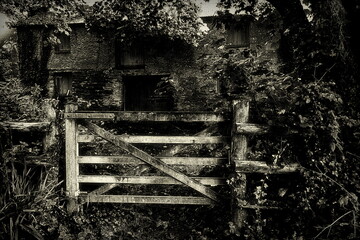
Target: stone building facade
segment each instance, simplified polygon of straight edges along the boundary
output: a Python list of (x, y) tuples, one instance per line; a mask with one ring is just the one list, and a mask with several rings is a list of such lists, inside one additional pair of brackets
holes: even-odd
[[(88, 32), (83, 21), (70, 24), (72, 30), (69, 36), (64, 35), (58, 36), (61, 41), (60, 45), (53, 47), (39, 46), (39, 51), (47, 52), (47, 64), (43, 67), (47, 72), (45, 84), (47, 95), (52, 98), (64, 98), (71, 97), (76, 98), (82, 108), (108, 110), (152, 110), (212, 110), (210, 102), (221, 96), (219, 84), (213, 76), (210, 64), (204, 66), (205, 59), (210, 59), (211, 52), (207, 52), (208, 46), (190, 47), (179, 43), (166, 40), (146, 41), (141, 40), (130, 46), (121, 45), (116, 39), (102, 39)], [(241, 25), (227, 28), (223, 31), (225, 43), (222, 47), (243, 53), (243, 58), (248, 58), (250, 53), (257, 58), (267, 59), (277, 63), (278, 37), (269, 37), (269, 29), (253, 20), (244, 22), (240, 21)], [(213, 30), (214, 17), (204, 17), (203, 21)], [(20, 42), (20, 47), (26, 48), (26, 44)], [(38, 25), (33, 29), (39, 29)], [(18, 28), (19, 32), (23, 28)], [(219, 46), (210, 46), (215, 48)]]

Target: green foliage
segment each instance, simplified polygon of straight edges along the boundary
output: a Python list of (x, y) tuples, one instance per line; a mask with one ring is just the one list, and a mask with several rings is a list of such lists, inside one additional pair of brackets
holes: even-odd
[(354, 174), (358, 169), (355, 164), (351, 171), (347, 166), (355, 163), (346, 158), (343, 149), (343, 141), (341, 137), (341, 125), (346, 123), (340, 121), (342, 115), (341, 108), (342, 102), (340, 96), (333, 91), (334, 83), (315, 81), (311, 82), (293, 78), (289, 76), (264, 77), (253, 85), (253, 90), (256, 110), (258, 114), (258, 121), (274, 126), (281, 126), (282, 130), (277, 132), (279, 136), (265, 142), (267, 151), (265, 155), (268, 162), (280, 165), (287, 162), (299, 162), (305, 169), (303, 175), (306, 180), (305, 190), (300, 188), (296, 198), (301, 199), (299, 206), (305, 210), (318, 212), (314, 218), (321, 218), (321, 209), (327, 208), (335, 214), (341, 214), (343, 207), (336, 201), (346, 196), (352, 200), (354, 213), (358, 214), (358, 202), (355, 194), (350, 192), (351, 184), (355, 181)]
[(3, 79), (0, 83), (0, 106), (2, 111), (0, 111), (0, 121), (9, 120), (16, 120), (41, 121), (45, 116), (45, 112), (44, 107), (45, 99), (43, 99), (43, 90), (38, 84), (30, 85), (25, 85), (19, 78), (18, 49), (15, 40), (16, 34), (4, 43), (0, 50), (0, 60), (2, 77)]
[(198, 20), (198, 14), (199, 8), (191, 0), (183, 1), (155, 1), (151, 0), (143, 1), (127, 1), (103, 0), (94, 4), (92, 13), (87, 18), (87, 24), (91, 30), (105, 36), (111, 36), (115, 35), (118, 39), (130, 41), (136, 38), (145, 39), (148, 37), (155, 37), (164, 36), (170, 39), (179, 39), (191, 44), (195, 44), (200, 35), (199, 28), (202, 22)]
[[(52, 24), (63, 23), (68, 19), (72, 17), (77, 16), (83, 10), (82, 6), (85, 2), (82, 0), (40, 0), (42, 1), (34, 0), (25, 0), (21, 1), (9, 0), (3, 0), (0, 4), (0, 12), (4, 13), (10, 18), (9, 25), (13, 26), (26, 23), (46, 23), (46, 20), (52, 20)], [(44, 19), (45, 15), (42, 14), (46, 14), (47, 18)]]
[(56, 189), (59, 184), (54, 173), (55, 169), (46, 173), (42, 169), (36, 168), (30, 168), (24, 163), (23, 156), (23, 152), (27, 150), (25, 145), (19, 145), (5, 152), (1, 158), (0, 169), (0, 178), (2, 183), (0, 187), (1, 192), (0, 199), (0, 239), (7, 239), (16, 240), (23, 236), (31, 236), (37, 239), (43, 239), (43, 235), (36, 220), (39, 215), (47, 215), (48, 211), (58, 204), (59, 204)]
[(44, 106), (44, 101), (42, 98), (41, 93), (42, 89), (37, 85), (30, 87), (24, 87), (20, 80), (16, 78), (12, 78), (0, 83), (0, 101), (7, 109), (7, 111), (2, 111), (0, 114), (0, 120), (23, 120), (34, 121), (43, 119), (45, 117)]
[(1, 82), (5, 81), (5, 79), (17, 77), (19, 71), (17, 61), (18, 63), (18, 56), (16, 40), (16, 35), (12, 35), (9, 39), (4, 42), (0, 49), (0, 80)]
[[(336, 85), (333, 81), (314, 78), (310, 79), (302, 79), (295, 74), (291, 75), (279, 73), (271, 69), (279, 69), (270, 62), (258, 59), (254, 57), (245, 59), (240, 51), (224, 49), (222, 54), (217, 54), (217, 59), (214, 63), (214, 76), (219, 80), (223, 87), (223, 92), (228, 99), (240, 97), (251, 100), (251, 122), (261, 123), (270, 126), (272, 130), (270, 137), (263, 136), (251, 140), (251, 151), (248, 157), (280, 166), (290, 163), (300, 163), (303, 168), (301, 176), (292, 179), (293, 183), (279, 189), (267, 189), (270, 184), (263, 181), (254, 188), (252, 196), (254, 203), (262, 205), (271, 204), (271, 200), (274, 196), (293, 210), (298, 218), (289, 219), (284, 217), (295, 228), (288, 232), (279, 232), (269, 231), (276, 222), (274, 217), (268, 215), (266, 224), (263, 212), (256, 210), (254, 215), (248, 226), (247, 235), (259, 239), (267, 239), (271, 236), (275, 237), (295, 235), (314, 237), (320, 232), (311, 227), (316, 224), (325, 227), (329, 224), (328, 219), (332, 219), (335, 225), (340, 220), (348, 223), (349, 228), (332, 226), (335, 240), (340, 235), (350, 231), (346, 238), (354, 237), (353, 230), (358, 227), (354, 223), (358, 217), (359, 211), (358, 206), (359, 184), (356, 184), (359, 170), (357, 155), (349, 154), (347, 144), (353, 141), (358, 141), (354, 133), (358, 132), (359, 121), (352, 120), (345, 115), (343, 102), (341, 96), (336, 93)], [(281, 178), (267, 176), (266, 179), (278, 186)], [(348, 138), (344, 138), (344, 129), (347, 129)], [(343, 218), (335, 220), (346, 213)], [(349, 135), (353, 140), (349, 142)]]
[(208, 207), (171, 207), (124, 205), (115, 205), (111, 207), (104, 204), (99, 204), (87, 207), (82, 214), (64, 217), (60, 223), (58, 229), (58, 237), (64, 239), (162, 239), (227, 239), (224, 235), (224, 229), (222, 224), (224, 211), (220, 212)]
[(38, 25), (51, 26), (55, 31), (47, 37), (47, 43), (54, 44), (59, 44), (59, 39), (53, 33), (63, 33), (67, 35), (72, 31), (68, 24), (69, 20), (80, 17), (85, 14), (85, 2), (82, 0), (28, 0), (19, 1), (13, 0), (4, 0), (0, 2), (0, 12), (6, 14), (9, 19), (7, 23), (10, 27), (33, 25)]
[[(276, 229), (276, 217), (256, 210), (246, 235), (258, 239), (280, 238), (327, 237), (333, 239), (350, 239), (358, 237), (356, 231), (359, 227), (356, 223), (359, 215), (358, 198), (360, 194), (358, 181), (359, 141), (359, 128), (357, 100), (359, 85), (355, 82), (358, 77), (355, 64), (349, 51), (344, 13), (344, 9), (340, 1), (310, 1), (313, 20), (303, 22), (300, 18), (295, 21), (291, 20), (302, 10), (302, 5), (275, 1), (267, 1), (274, 6), (280, 15), (287, 29), (283, 29), (281, 52), (286, 64), (274, 67), (274, 63), (255, 57), (242, 60), (239, 53), (224, 50), (214, 62), (215, 75), (224, 87), (223, 92), (230, 98), (244, 97), (252, 100), (251, 121), (270, 125), (272, 129), (271, 136), (252, 138), (252, 152), (248, 155), (256, 160), (264, 160), (268, 163), (281, 166), (294, 162), (300, 163), (303, 168), (300, 176), (291, 180), (293, 184), (277, 190), (260, 187), (253, 189), (253, 197), (258, 202), (267, 203), (274, 196), (288, 204), (296, 218), (289, 219), (287, 215), (283, 215), (283, 222), (293, 227), (291, 231), (277, 232), (269, 229)], [(255, 1), (221, 1), (225, 9), (234, 6), (239, 10), (250, 11), (256, 16)], [(276, 185), (283, 177), (270, 176), (269, 181)], [(260, 218), (266, 216), (268, 221), (265, 225)], [(261, 53), (251, 52), (250, 56), (261, 55)], [(276, 70), (283, 69), (282, 73)]]
[[(272, 71), (268, 63), (254, 59), (241, 60), (238, 54), (229, 54), (229, 50), (224, 50), (224, 59), (216, 62), (218, 70), (215, 75), (226, 87), (229, 96), (234, 97), (239, 93), (243, 98), (252, 99), (251, 121), (268, 125), (272, 128), (271, 137), (262, 137), (254, 140), (250, 156), (268, 163), (280, 166), (293, 162), (300, 163), (303, 168), (302, 176), (303, 180), (291, 186), (291, 193), (284, 190), (278, 190), (282, 201), (292, 207), (294, 212), (300, 217), (292, 221), (293, 226), (297, 226), (302, 221), (306, 221), (310, 224), (328, 224), (325, 219), (335, 219), (349, 211), (354, 215), (346, 214), (342, 220), (347, 222), (354, 228), (358, 227), (352, 223), (357, 219), (359, 213), (358, 204), (359, 189), (358, 184), (354, 185), (357, 180), (359, 168), (355, 161), (359, 159), (347, 153), (344, 148), (344, 141), (349, 141), (343, 138), (343, 129), (351, 125), (352, 130), (359, 128), (359, 122), (351, 120), (343, 114), (343, 102), (339, 94), (335, 92), (336, 86), (334, 82), (315, 79), (304, 79), (291, 75), (282, 74)], [(256, 211), (256, 215), (248, 230), (250, 235), (260, 239), (267, 239), (265, 227), (269, 229), (272, 217), (265, 226), (262, 219), (263, 213)], [(254, 189), (254, 199), (257, 204), (266, 204), (270, 199), (270, 190), (266, 190), (268, 184), (264, 182)], [(301, 229), (300, 235), (316, 236), (317, 232), (311, 227)], [(335, 235), (348, 231), (348, 228), (336, 228)], [(282, 191), (287, 195), (284, 199), (281, 195)], [(277, 180), (273, 180), (272, 184), (276, 184)], [(350, 233), (347, 237), (355, 236)], [(298, 233), (299, 229), (292, 229)]]

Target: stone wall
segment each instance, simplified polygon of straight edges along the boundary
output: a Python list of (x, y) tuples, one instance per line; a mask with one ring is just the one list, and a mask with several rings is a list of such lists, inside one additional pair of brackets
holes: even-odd
[(114, 41), (103, 41), (95, 36), (89, 33), (85, 28), (85, 24), (71, 24), (72, 31), (70, 35), (70, 39), (71, 49), (69, 53), (56, 53), (55, 49), (54, 47), (48, 64), (49, 70), (60, 70), (64, 71), (85, 70), (102, 70), (112, 68), (114, 67), (114, 61), (115, 55), (114, 51), (115, 47), (114, 45)]
[[(202, 52), (201, 47), (194, 49), (175, 42), (159, 41), (152, 44), (148, 42), (145, 48), (145, 67), (137, 69), (115, 69), (115, 40), (101, 40), (87, 32), (83, 24), (74, 24), (71, 33), (71, 51), (67, 53), (57, 53), (53, 48), (48, 65), (50, 75), (47, 87), (51, 97), (56, 97), (55, 75), (64, 72), (72, 72), (72, 95), (80, 99), (83, 103), (83, 108), (124, 110), (124, 94), (123, 76), (167, 76), (175, 89), (175, 110), (212, 110), (211, 101), (219, 97), (219, 84), (212, 77), (211, 69), (204, 69), (204, 63), (209, 54)], [(259, 24), (252, 22), (250, 29), (250, 45), (251, 53), (259, 59), (278, 62), (277, 54), (278, 44), (277, 36), (269, 37), (269, 29), (265, 28)]]
[[(119, 75), (111, 73), (107, 75), (104, 71), (86, 70), (74, 70), (71, 75), (72, 80), (71, 93), (71, 97), (76, 98), (82, 108), (91, 109), (116, 110), (121, 110), (123, 105), (122, 95), (123, 89), (121, 78)], [(48, 83), (48, 88), (50, 96), (55, 98), (58, 97), (56, 91), (56, 75), (63, 72), (55, 71), (51, 71)]]

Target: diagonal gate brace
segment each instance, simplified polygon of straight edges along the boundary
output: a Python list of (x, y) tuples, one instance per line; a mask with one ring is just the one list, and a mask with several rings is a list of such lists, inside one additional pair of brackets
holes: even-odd
[(143, 151), (133, 145), (126, 142), (117, 136), (94, 124), (89, 122), (83, 122), (81, 123), (91, 131), (104, 139), (112, 143), (116, 146), (121, 148), (128, 152), (142, 161), (152, 166), (168, 175), (173, 178), (195, 190), (213, 200), (217, 202), (219, 201), (217, 194), (212, 190), (209, 187), (205, 186), (197, 181), (190, 178), (186, 175), (176, 170), (169, 166), (159, 159), (154, 157)]
[[(162, 151), (158, 156), (159, 157), (173, 156), (177, 153), (190, 147), (188, 146), (180, 145), (176, 145)], [(103, 185), (97, 189), (96, 189), (88, 194), (90, 195), (100, 195), (120, 185), (121, 184), (115, 183), (111, 183), (113, 184), (107, 184)], [(218, 128), (217, 125), (211, 125), (211, 126), (195, 134), (194, 136), (209, 136), (213, 134)], [(145, 171), (151, 166), (147, 165), (144, 165), (142, 166), (146, 166)]]

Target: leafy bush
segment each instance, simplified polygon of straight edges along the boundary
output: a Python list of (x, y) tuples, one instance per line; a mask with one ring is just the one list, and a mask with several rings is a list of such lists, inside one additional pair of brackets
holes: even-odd
[(0, 102), (7, 108), (6, 111), (2, 111), (0, 114), (0, 120), (21, 120), (34, 121), (43, 119), (45, 117), (44, 108), (44, 101), (41, 94), (42, 90), (37, 84), (31, 87), (24, 87), (20, 80), (16, 78), (12, 78), (0, 83)]
[[(214, 61), (215, 75), (223, 86), (223, 92), (228, 99), (241, 98), (251, 100), (251, 122), (269, 125), (271, 130), (271, 135), (258, 137), (251, 140), (252, 144), (250, 156), (268, 163), (280, 166), (290, 163), (299, 163), (302, 168), (301, 175), (292, 179), (293, 183), (274, 191), (269, 185), (278, 185), (285, 177), (266, 176), (257, 184), (252, 175), (251, 179), (256, 186), (249, 193), (257, 205), (271, 201), (271, 197), (275, 195), (293, 211), (296, 218), (288, 219), (287, 215), (282, 216), (293, 229), (287, 232), (275, 232), (273, 226), (278, 224), (274, 216), (257, 210), (253, 213), (254, 218), (248, 226), (247, 234), (248, 238), (265, 239), (272, 237), (288, 237), (292, 236), (321, 237), (325, 235), (323, 231), (328, 230), (328, 235), (336, 239), (340, 236), (350, 239), (356, 237), (360, 188), (357, 183), (359, 168), (358, 163), (358, 148), (355, 143), (359, 141), (357, 133), (359, 128), (359, 121), (353, 119), (346, 113), (341, 96), (336, 92), (337, 86), (333, 81), (313, 78), (303, 79), (294, 74), (284, 74), (271, 70), (279, 67), (273, 67), (271, 63), (254, 58), (242, 59), (241, 53), (225, 49), (223, 54), (218, 55), (218, 60)], [(267, 216), (266, 220), (261, 216)]]
[[(270, 163), (280, 165), (291, 162), (299, 162), (303, 168), (302, 175), (305, 181), (290, 198), (298, 202), (296, 213), (302, 215), (304, 220), (307, 219), (308, 223), (323, 225), (332, 223), (326, 223), (327, 218), (335, 221), (340, 216), (349, 211), (353, 214), (353, 218), (343, 219), (355, 228), (355, 224), (358, 213), (358, 196), (360, 191), (352, 186), (356, 181), (359, 169), (354, 158), (344, 152), (344, 141), (342, 137), (342, 130), (349, 122), (343, 121), (343, 115), (341, 106), (342, 102), (340, 96), (333, 91), (334, 84), (330, 82), (315, 81), (309, 82), (287, 76), (273, 76), (259, 79), (253, 86), (253, 93), (257, 118), (256, 120), (273, 126), (281, 126), (280, 130), (273, 132), (272, 139), (266, 139), (261, 145), (264, 150), (264, 158)], [(337, 229), (338, 234), (343, 231), (348, 232), (347, 228)], [(305, 234), (311, 234), (311, 228), (304, 229)], [(353, 234), (346, 235), (351, 238)]]

